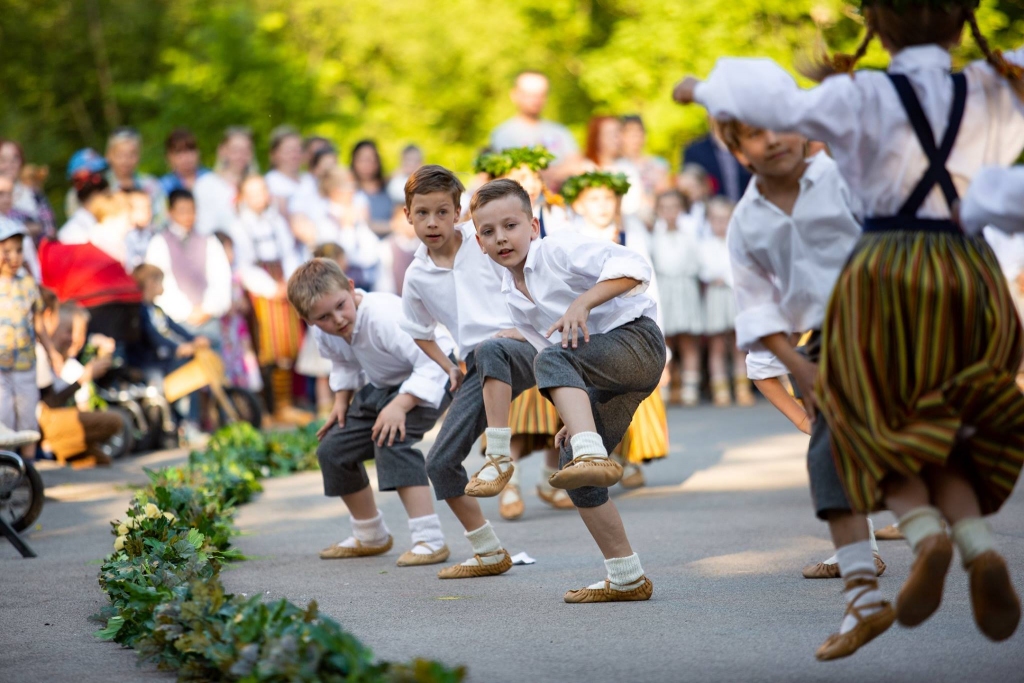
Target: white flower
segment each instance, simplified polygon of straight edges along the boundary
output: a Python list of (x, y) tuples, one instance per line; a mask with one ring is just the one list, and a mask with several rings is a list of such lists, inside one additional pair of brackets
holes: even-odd
[(119, 536), (126, 536), (129, 530), (128, 526), (124, 523), (121, 523), (117, 528), (117, 532)]
[(155, 518), (160, 517), (162, 513), (158, 507), (154, 503), (150, 503), (145, 506), (144, 511), (147, 518)]
[(170, 521), (175, 521), (175, 516), (170, 512), (164, 512), (163, 514), (164, 518), (165, 518)]
[(119, 551), (123, 550), (126, 539), (125, 535), (121, 535), (116, 538), (114, 543), (114, 547), (115, 551)]

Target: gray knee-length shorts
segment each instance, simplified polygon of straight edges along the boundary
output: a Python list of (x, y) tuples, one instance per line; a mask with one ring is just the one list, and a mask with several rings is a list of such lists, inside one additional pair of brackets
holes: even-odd
[[(658, 387), (667, 360), (663, 333), (654, 320), (644, 316), (605, 333), (591, 335), (589, 342), (581, 344), (575, 349), (554, 345), (546, 348), (537, 355), (534, 367), (538, 388), (550, 400), (550, 389), (562, 387), (574, 387), (586, 391), (590, 399), (596, 426), (606, 448), (610, 453), (623, 438), (639, 405)], [(608, 501), (607, 487), (583, 487), (567, 491), (576, 507), (597, 507)], [(571, 445), (567, 444), (560, 450), (560, 465), (564, 466), (573, 459)]]
[(464, 495), (469, 480), (463, 462), (487, 426), (482, 392), (484, 379), (492, 378), (511, 385), (514, 398), (534, 385), (533, 362), (537, 352), (529, 342), (509, 339), (490, 339), (480, 345), (466, 357), (467, 371), (463, 382), (456, 392), (436, 440), (427, 457), (426, 470), (439, 501)]
[(344, 427), (333, 426), (318, 446), (317, 454), (322, 472), (325, 496), (340, 496), (358, 492), (370, 485), (363, 463), (375, 458), (380, 491), (389, 491), (403, 487), (429, 485), (423, 454), (415, 447), (441, 416), (452, 399), (448, 391), (437, 409), (422, 405), (416, 407), (406, 415), (406, 435), (403, 441), (396, 440), (392, 446), (377, 446), (370, 434), (381, 410), (399, 394), (399, 387), (381, 388), (368, 385), (357, 392), (347, 412)]

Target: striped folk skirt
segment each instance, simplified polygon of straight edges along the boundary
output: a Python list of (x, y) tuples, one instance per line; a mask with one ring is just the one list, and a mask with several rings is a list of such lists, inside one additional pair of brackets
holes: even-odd
[(536, 385), (521, 394), (512, 402), (510, 410), (510, 426), (514, 435), (524, 436), (526, 440), (523, 455), (554, 446), (554, 437), (563, 425), (553, 404), (541, 395)]
[(301, 321), (286, 299), (269, 299), (255, 296), (251, 296), (257, 327), (256, 341), (258, 362), (261, 367), (273, 365), (284, 368), (291, 368), (298, 355), (302, 338)]
[(657, 388), (648, 398), (641, 402), (623, 439), (619, 451), (624, 461), (628, 463), (639, 464), (667, 456), (669, 438), (665, 405), (660, 392)]
[(995, 513), (1011, 493), (1024, 461), (1024, 397), (1014, 381), (1024, 353), (1024, 337), (1010, 293), (992, 249), (981, 239), (954, 234), (915, 232), (878, 232), (863, 236), (838, 280), (826, 313), (820, 371), (816, 391), (822, 412), (831, 428), (833, 452), (843, 485), (853, 508), (867, 513), (883, 506), (881, 482), (891, 472), (914, 476), (925, 467), (956, 467), (965, 473), (978, 496), (984, 514)]

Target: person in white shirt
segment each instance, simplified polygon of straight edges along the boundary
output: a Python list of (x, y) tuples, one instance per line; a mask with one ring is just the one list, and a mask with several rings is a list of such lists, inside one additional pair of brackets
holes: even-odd
[[(364, 292), (354, 288), (337, 263), (319, 257), (300, 266), (288, 281), (288, 299), (299, 314), (310, 326), (322, 356), (331, 361), (330, 385), (336, 393), (333, 410), (317, 434), (320, 443), (317, 454), (323, 476), (325, 496), (340, 496), (351, 516), (352, 535), (340, 543), (329, 546), (319, 554), (325, 560), (381, 555), (392, 548), (393, 539), (379, 510), (363, 462), (375, 458), (379, 491), (397, 491), (408, 514), (412, 545), (397, 561), (398, 566), (426, 565), (445, 561), (449, 555), (439, 520), (434, 511), (422, 453), (415, 446), (439, 419), (451, 400), (446, 373), (433, 362), (399, 326), (403, 316), (401, 299), (391, 294)], [(455, 349), (450, 335), (437, 334), (437, 344), (449, 356)]]
[(989, 167), (980, 170), (975, 177), (959, 209), (958, 220), (967, 234), (977, 234), (988, 226), (993, 226), (1006, 233), (1024, 233), (1024, 166), (1016, 166), (1011, 168)]
[[(573, 226), (582, 236), (619, 244), (641, 255), (653, 270), (648, 232), (637, 219), (622, 215), (622, 208), (632, 184), (624, 174), (605, 171), (591, 171), (584, 174), (568, 178), (562, 187), (562, 195), (576, 217)], [(659, 389), (652, 392), (637, 408), (622, 442), (613, 450), (612, 457), (623, 465), (622, 487), (629, 489), (643, 487), (646, 482), (640, 465), (668, 456), (669, 440), (666, 409)], [(646, 294), (657, 303), (661, 298), (656, 275), (652, 272)], [(660, 307), (656, 316), (652, 316), (663, 330)]]
[(172, 319), (192, 334), (207, 337), (216, 348), (219, 344), (220, 334), (219, 318), (230, 310), (232, 299), (232, 277), (231, 266), (219, 241), (212, 236), (195, 233), (196, 210), (192, 194), (186, 190), (174, 190), (168, 198), (170, 222), (166, 230), (153, 236), (148, 245), (145, 262), (158, 267), (164, 274), (164, 291), (155, 302)]
[(233, 126), (226, 130), (217, 149), (217, 162), (213, 171), (198, 178), (193, 189), (196, 207), (196, 232), (201, 235), (210, 235), (217, 230), (229, 232), (237, 217), (237, 201), (241, 183), (247, 176), (259, 172), (255, 166), (252, 133), (248, 128)]
[[(540, 482), (537, 489), (538, 497), (556, 509), (573, 510), (574, 505), (565, 491), (551, 487), (547, 479), (558, 469), (558, 449), (554, 447), (554, 438), (562, 425), (553, 404), (542, 396), (536, 387), (532, 387), (513, 400), (510, 415), (510, 427), (513, 432), (510, 449), (511, 459), (514, 464), (537, 449), (543, 449), (545, 458)], [(506, 177), (520, 183), (530, 197), (535, 216), (539, 221), (541, 238), (567, 228), (569, 224), (568, 215), (561, 197), (547, 190), (541, 174), (556, 156), (540, 145), (533, 147), (515, 147), (500, 151), (480, 155), (474, 163), (475, 172), (486, 175), (487, 181)], [(504, 519), (518, 519), (524, 512), (524, 504), (520, 494), (517, 470), (499, 499), (499, 511)]]
[[(488, 390), (507, 390), (509, 401), (535, 384), (532, 368), (536, 350), (516, 333), (500, 290), (499, 271), (476, 242), (472, 224), (456, 225), (463, 186), (454, 173), (435, 164), (419, 168), (406, 183), (406, 214), (422, 244), (406, 274), (402, 297), (405, 316), (403, 327), (422, 349), (450, 376), (455, 398), (427, 459), (427, 470), (438, 500), (445, 500), (465, 529), (475, 556), (463, 563), (447, 567), (437, 575), (442, 579), (471, 578), (501, 574), (512, 567), (511, 559), (474, 498), (496, 496), (504, 490), (517, 470), (510, 460), (509, 405), (499, 417), (487, 409)], [(435, 340), (439, 323), (455, 336), (467, 368), (465, 374)], [(486, 433), (486, 465), (469, 479), (463, 464), (481, 433)]]
[[(821, 368), (816, 394), (804, 393), (808, 410), (819, 408), (832, 431), (832, 448), (852, 508), (864, 512), (886, 506), (900, 517), (900, 528), (917, 554), (894, 611), (878, 591), (867, 543), (838, 557), (850, 605), (844, 625), (817, 652), (820, 660), (847, 656), (888, 628), (894, 618), (909, 627), (922, 623), (938, 608), (953, 549), (942, 521), (948, 524), (971, 578), (973, 611), (978, 628), (993, 641), (1009, 638), (1020, 620), (1020, 602), (984, 515), (996, 513), (1011, 492), (1024, 460), (1024, 398), (1014, 381), (1024, 353), (1024, 336), (996, 259), (982, 239), (965, 237), (951, 217), (960, 195), (982, 166), (1013, 163), (1024, 144), (1024, 79), (1020, 76), (1024, 50), (1005, 58), (989, 51), (973, 14), (974, 0), (944, 2), (875, 0), (864, 8), (868, 33), (856, 56), (862, 55), (876, 34), (892, 56), (888, 72), (866, 70), (827, 79), (829, 73), (850, 72), (857, 58), (836, 60), (820, 69), (821, 85), (804, 92), (782, 68), (767, 60), (721, 59), (706, 84), (687, 78), (674, 89), (678, 102), (699, 101), (718, 119), (734, 119), (759, 128), (795, 132), (827, 143), (865, 214), (865, 234), (841, 272), (825, 318)], [(988, 59), (951, 76), (951, 49), (968, 23)], [(803, 391), (815, 373), (796, 374)], [(792, 210), (792, 195), (782, 205)]]
[(346, 272), (355, 282), (357, 287), (368, 291), (375, 289), (380, 271), (382, 244), (380, 239), (369, 227), (369, 208), (363, 196), (358, 193), (354, 176), (348, 168), (336, 166), (328, 171), (320, 182), (321, 195), (327, 200), (326, 211), (315, 222), (318, 244), (339, 244), (345, 252), (348, 264)]
[(269, 152), (271, 170), (264, 176), (275, 206), (281, 215), (287, 215), (289, 199), (298, 191), (302, 180), (303, 144), (301, 135), (294, 127), (283, 125), (271, 130)]
[[(658, 386), (667, 357), (662, 333), (656, 322), (657, 304), (645, 292), (653, 272), (644, 256), (609, 241), (591, 240), (578, 235), (558, 234), (539, 240), (539, 223), (533, 216), (529, 197), (518, 183), (506, 179), (492, 181), (479, 189), (470, 204), (480, 246), (505, 270), (502, 287), (515, 328), (539, 351), (534, 366), (538, 387), (554, 403), (565, 425), (556, 440), (561, 447), (562, 469), (550, 478), (553, 486), (567, 490), (605, 558), (606, 579), (588, 587), (567, 592), (564, 598), (569, 603), (648, 600), (654, 590), (627, 538), (619, 513), (608, 497), (607, 489), (622, 477), (622, 468), (607, 456), (625, 434), (637, 408)], [(488, 418), (506, 416), (512, 392), (497, 386), (486, 395)]]

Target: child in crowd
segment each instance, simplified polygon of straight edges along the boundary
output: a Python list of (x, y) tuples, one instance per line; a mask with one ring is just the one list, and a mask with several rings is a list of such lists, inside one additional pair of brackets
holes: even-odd
[(232, 386), (239, 387), (257, 393), (261, 392), (264, 387), (249, 328), (248, 318), (251, 313), (251, 305), (242, 284), (242, 273), (239, 269), (233, 239), (224, 232), (216, 231), (213, 236), (219, 241), (232, 268), (232, 301), (230, 311), (220, 318), (221, 332), (221, 354), (228, 382)]
[[(29, 238), (23, 225), (0, 215), (0, 423), (16, 431), (37, 430), (36, 408), (39, 398), (36, 374), (36, 337), (41, 342), (48, 355), (54, 356), (50, 338), (42, 324), (40, 292), (35, 280), (24, 267), (23, 242)], [(23, 458), (32, 459), (35, 446), (22, 447)]]
[(709, 372), (714, 405), (722, 407), (732, 405), (732, 397), (730, 393), (727, 363), (731, 360), (733, 380), (736, 401), (740, 406), (752, 407), (755, 403), (746, 371), (745, 353), (736, 346), (734, 331), (735, 327), (736, 307), (728, 247), (726, 240), (727, 231), (734, 208), (732, 202), (723, 197), (714, 197), (708, 202), (707, 215), (709, 233), (700, 243), (700, 279), (705, 284), (704, 301), (704, 332), (708, 337)]
[[(422, 244), (406, 275), (402, 299), (406, 319), (402, 326), (450, 378), (455, 398), (427, 459), (427, 470), (438, 500), (445, 500), (463, 526), (473, 551), (472, 559), (446, 568), (437, 575), (442, 579), (471, 578), (501, 574), (512, 566), (511, 558), (484, 516), (476, 497), (492, 497), (501, 493), (515, 473), (510, 458), (509, 410), (512, 398), (534, 385), (533, 364), (536, 350), (516, 333), (500, 290), (499, 270), (481, 250), (470, 223), (457, 226), (464, 186), (452, 172), (437, 165), (425, 165), (413, 173), (406, 185), (406, 214)], [(462, 463), (483, 431), (486, 435), (486, 465), (469, 479)], [(455, 336), (466, 366), (465, 374), (439, 343), (437, 328), (440, 323)], [(507, 389), (508, 401), (495, 415), (487, 403), (488, 387), (498, 384)]]
[[(557, 440), (561, 448), (562, 469), (550, 478), (553, 486), (566, 489), (606, 559), (607, 579), (587, 587), (567, 592), (564, 599), (569, 603), (648, 600), (654, 590), (627, 538), (619, 513), (608, 497), (607, 488), (622, 477), (622, 468), (608, 457), (608, 452), (623, 439), (639, 404), (656, 390), (665, 365), (664, 338), (655, 320), (657, 305), (645, 292), (653, 271), (640, 254), (611, 242), (568, 234), (539, 239), (539, 221), (533, 217), (530, 198), (519, 184), (508, 179), (492, 181), (478, 190), (470, 205), (480, 245), (493, 260), (506, 269), (501, 287), (516, 328), (539, 351), (534, 365), (539, 389), (554, 403), (565, 424)], [(484, 385), (488, 421), (506, 419), (514, 388), (493, 377)]]
[(399, 208), (405, 204), (404, 187), (409, 177), (424, 164), (424, 157), (422, 149), (414, 144), (410, 144), (402, 149), (399, 170), (393, 174), (387, 185), (387, 193), (393, 204)]
[[(320, 355), (316, 341), (309, 329), (307, 329), (297, 359), (295, 368), (296, 374), (313, 379), (313, 398), (318, 419), (322, 419), (327, 417), (333, 408), (334, 394), (330, 388), (328, 379), (330, 374), (330, 361)], [(337, 263), (347, 277), (347, 259), (344, 251), (339, 245), (332, 243), (326, 243), (318, 246), (314, 252), (314, 258), (327, 258)]]
[[(630, 187), (625, 175), (603, 171), (592, 171), (566, 180), (562, 187), (562, 195), (578, 218), (575, 225), (584, 236), (617, 243), (639, 254), (650, 266), (650, 255), (646, 232), (642, 226), (628, 229), (624, 227), (621, 214), (621, 202)], [(624, 463), (624, 472), (621, 482), (625, 488), (637, 488), (645, 484), (644, 475), (639, 465), (668, 455), (668, 437), (667, 416), (660, 390), (655, 390), (637, 407), (630, 425), (617, 449), (618, 455)], [(660, 298), (657, 280), (652, 273), (646, 294), (656, 301)], [(655, 306), (654, 320), (660, 322), (660, 313)]]
[[(915, 561), (893, 609), (879, 593), (867, 542), (840, 549), (839, 565), (847, 585), (848, 615), (839, 633), (826, 641), (817, 655), (823, 660), (848, 655), (887, 629), (895, 617), (906, 627), (921, 624), (937, 610), (954, 548), (942, 522), (946, 522), (970, 577), (972, 606), (977, 627), (993, 641), (1009, 639), (1020, 620), (1020, 601), (984, 516), (997, 512), (1010, 494), (1024, 462), (1024, 398), (1014, 381), (1024, 353), (1024, 335), (995, 256), (980, 237), (965, 237), (952, 218), (969, 179), (986, 164), (1010, 165), (1017, 157), (1024, 137), (1022, 51), (1009, 61), (989, 49), (974, 16), (975, 1), (874, 0), (863, 7), (868, 32), (856, 55), (819, 65), (818, 78), (850, 71), (876, 34), (892, 56), (889, 72), (859, 71), (849, 77), (826, 78), (820, 87), (804, 91), (782, 68), (767, 60), (720, 60), (706, 84), (687, 78), (675, 88), (677, 102), (700, 101), (717, 119), (736, 119), (751, 125), (815, 136), (828, 145), (865, 209), (864, 233), (841, 271), (824, 317), (820, 372), (797, 360), (796, 379), (810, 413), (819, 407), (831, 433), (834, 462), (852, 508), (862, 514), (886, 506), (900, 517), (900, 528), (915, 551)], [(958, 43), (967, 24), (988, 60), (951, 75), (950, 48)], [(802, 210), (797, 196), (805, 181), (778, 199), (784, 213)], [(861, 520), (855, 534), (864, 539), (867, 525)], [(992, 146), (992, 139), (1019, 142)]]
[[(511, 457), (513, 464), (536, 450), (544, 449), (545, 459), (537, 492), (538, 497), (556, 509), (570, 509), (574, 507), (566, 491), (550, 487), (549, 478), (558, 468), (558, 449), (554, 447), (554, 437), (562, 426), (554, 406), (542, 396), (535, 386), (524, 392), (513, 401), (510, 416), (510, 426), (513, 432), (511, 444)], [(488, 181), (499, 178), (508, 178), (520, 183), (528, 194), (541, 227), (541, 236), (564, 229), (568, 223), (561, 197), (548, 193), (540, 174), (555, 157), (543, 146), (506, 149), (501, 152), (483, 154), (476, 159), (475, 168), (478, 173), (485, 173)], [(519, 472), (517, 468), (499, 499), (499, 514), (506, 520), (518, 519), (525, 511), (519, 484)]]
[(707, 201), (713, 195), (712, 182), (706, 170), (698, 164), (691, 163), (685, 165), (681, 170), (676, 179), (676, 188), (685, 197), (688, 208), (687, 213), (697, 227), (699, 237), (703, 237), (707, 233), (706, 218), (706, 211)]
[(381, 244), (380, 239), (368, 226), (369, 212), (364, 198), (357, 196), (357, 185), (352, 172), (346, 167), (336, 166), (328, 171), (321, 182), (322, 193), (328, 199), (327, 213), (317, 226), (318, 242), (338, 243), (346, 252), (348, 264), (347, 275), (356, 283), (356, 287), (368, 291), (374, 288), (379, 273)]
[[(443, 413), (451, 399), (445, 373), (419, 349), (411, 337), (401, 329), (402, 301), (392, 294), (364, 292), (355, 288), (335, 261), (318, 257), (300, 266), (288, 281), (288, 299), (309, 326), (322, 355), (331, 361), (331, 389), (336, 392), (333, 409), (317, 435), (320, 441), (317, 453), (323, 475), (325, 496), (340, 496), (351, 514), (352, 536), (323, 550), (319, 556), (326, 560), (380, 555), (390, 550), (394, 541), (377, 506), (363, 462), (375, 458), (379, 491), (397, 491), (408, 514), (413, 546), (398, 559), (398, 567), (433, 564), (445, 561), (449, 555), (438, 516), (434, 512), (423, 456), (415, 447)], [(444, 353), (451, 354), (455, 346), (449, 335), (438, 334), (437, 340)]]
[(700, 343), (703, 327), (699, 278), (700, 266), (700, 254), (697, 222), (686, 212), (687, 201), (683, 194), (675, 189), (657, 196), (655, 209), (657, 217), (651, 237), (650, 254), (659, 285), (660, 301), (659, 311), (667, 345), (672, 354), (670, 363), (669, 402), (672, 405), (697, 406), (700, 399), (701, 368)]
[(129, 221), (133, 229), (129, 230), (125, 236), (125, 270), (129, 273), (144, 262), (149, 243), (154, 233), (152, 227), (153, 213), (151, 196), (145, 192), (138, 189), (134, 189), (126, 193), (128, 204)]

